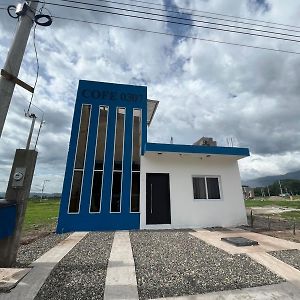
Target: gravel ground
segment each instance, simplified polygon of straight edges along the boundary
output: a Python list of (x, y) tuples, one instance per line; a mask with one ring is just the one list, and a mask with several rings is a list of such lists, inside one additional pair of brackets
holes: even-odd
[(58, 264), (51, 273), (35, 298), (35, 300), (53, 300), (57, 299), (62, 300), (97, 299), (103, 299), (107, 267), (114, 235), (114, 232), (100, 232), (98, 233), (90, 233), (67, 254)]
[(230, 255), (225, 252), (202, 241), (190, 235), (186, 232), (175, 231), (162, 231), (158, 232), (146, 231), (130, 232), (132, 246), (136, 269), (139, 297), (143, 299), (178, 296), (200, 294), (208, 292), (251, 287), (278, 283), (285, 281), (255, 262), (245, 255)]
[(54, 233), (38, 239), (34, 241), (31, 243), (25, 245), (21, 245), (18, 251), (15, 267), (26, 267), (29, 265), (38, 258), (55, 246), (64, 239), (70, 235), (68, 234), (56, 234)]
[(284, 250), (280, 251), (277, 251), (269, 252), (271, 255), (288, 264), (299, 270), (300, 270), (300, 250)]

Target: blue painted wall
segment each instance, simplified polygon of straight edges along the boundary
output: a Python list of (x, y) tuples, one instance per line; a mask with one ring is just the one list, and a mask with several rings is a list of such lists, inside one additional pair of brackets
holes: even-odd
[(16, 205), (9, 205), (5, 206), (0, 206), (0, 240), (6, 238), (10, 236), (14, 233), (16, 221)]
[[(142, 134), (141, 151), (144, 152), (147, 139), (147, 88), (142, 86), (135, 86), (100, 82), (86, 81), (80, 81), (77, 93), (68, 154), (60, 209), (57, 230), (58, 233), (73, 231), (136, 229), (140, 227), (140, 213), (130, 213), (132, 141), (132, 116), (134, 108), (141, 109), (142, 113)], [(73, 171), (76, 153), (77, 140), (80, 124), (81, 108), (83, 104), (91, 104), (91, 109), (90, 124), (86, 154), (86, 158), (81, 197), (79, 213), (68, 214), (68, 207), (71, 189)], [(99, 111), (99, 105), (104, 105), (109, 106), (107, 139), (106, 144), (105, 160), (103, 172), (103, 181), (101, 205), (101, 212), (89, 214), (89, 211), (96, 140)], [(117, 107), (125, 107), (126, 109), (122, 184), (121, 213), (110, 213), (110, 205), (113, 161), (114, 145), (114, 130)]]

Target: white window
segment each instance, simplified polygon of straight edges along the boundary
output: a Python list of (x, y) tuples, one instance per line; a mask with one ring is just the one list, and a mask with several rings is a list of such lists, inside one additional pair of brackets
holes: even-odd
[(220, 194), (220, 190), (219, 177), (207, 176), (194, 176), (192, 177), (193, 185), (193, 191), (194, 199), (221, 199)]

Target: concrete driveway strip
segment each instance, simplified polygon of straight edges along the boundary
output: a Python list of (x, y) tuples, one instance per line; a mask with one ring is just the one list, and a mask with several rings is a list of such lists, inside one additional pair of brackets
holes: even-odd
[[(231, 230), (233, 231), (216, 231), (212, 232), (204, 229), (200, 229), (195, 232), (191, 232), (190, 234), (206, 242), (211, 245), (223, 250), (230, 254), (240, 254), (244, 253), (246, 254), (256, 252), (263, 252), (277, 251), (291, 249), (300, 249), (300, 243), (297, 243), (280, 239), (273, 237), (252, 232), (236, 229)], [(257, 241), (260, 244), (257, 246), (253, 246), (237, 247), (221, 240), (221, 238), (226, 237), (235, 237), (237, 236), (242, 237)]]
[(107, 270), (106, 282), (105, 285), (104, 300), (121, 299), (123, 300), (128, 299), (133, 299), (131, 300), (139, 299), (138, 295), (134, 261), (131, 246), (129, 235), (129, 231), (124, 231), (120, 232), (116, 232), (115, 234)]
[[(238, 231), (236, 232), (210, 232), (206, 230), (197, 230), (197, 232), (191, 234), (196, 237), (231, 254), (235, 254), (244, 253), (257, 262), (264, 266), (272, 272), (278, 275), (286, 280), (294, 286), (294, 290), (297, 290), (299, 300), (300, 298), (300, 271), (284, 262), (267, 253), (267, 251), (276, 251), (286, 249), (300, 249), (300, 244), (279, 239), (251, 232)], [(220, 240), (223, 237), (228, 237), (230, 236), (241, 236), (255, 240), (259, 242), (259, 246), (237, 247)]]
[(32, 269), (18, 284), (10, 293), (4, 294), (0, 294), (0, 300), (33, 300), (37, 294), (42, 285), (49, 275), (52, 270), (59, 261), (87, 234), (86, 232), (78, 232), (74, 233), (67, 238), (56, 246), (47, 252), (38, 259), (31, 264)]
[(152, 300), (242, 300), (240, 299), (254, 300), (299, 300), (298, 290), (295, 290), (294, 286), (287, 282), (278, 284), (259, 287), (249, 288), (234, 290), (215, 292), (200, 295), (186, 296), (178, 297), (158, 298)]
[(247, 255), (257, 262), (263, 265), (269, 269), (269, 270), (283, 278), (294, 285), (298, 290), (299, 300), (300, 298), (300, 271), (274, 257), (267, 253), (248, 253)]
[(0, 268), (0, 293), (3, 292), (8, 292), (17, 285), (19, 281), (21, 281), (24, 276), (32, 269), (28, 268)]

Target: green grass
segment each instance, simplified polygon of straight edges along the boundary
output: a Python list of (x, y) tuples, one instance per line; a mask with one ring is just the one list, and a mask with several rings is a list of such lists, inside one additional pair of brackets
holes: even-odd
[(259, 200), (255, 199), (253, 200), (246, 200), (245, 203), (246, 207), (255, 207), (274, 206), (278, 206), (294, 208), (300, 209), (300, 200)]
[(300, 211), (292, 211), (288, 212), (284, 212), (280, 214), (281, 217), (285, 219), (294, 220), (294, 219), (298, 222), (300, 222)]
[(58, 215), (60, 199), (42, 200), (42, 201), (33, 199), (35, 200), (29, 200), (28, 203), (24, 222), (23, 231), (27, 232), (45, 227), (52, 227), (56, 224)]

